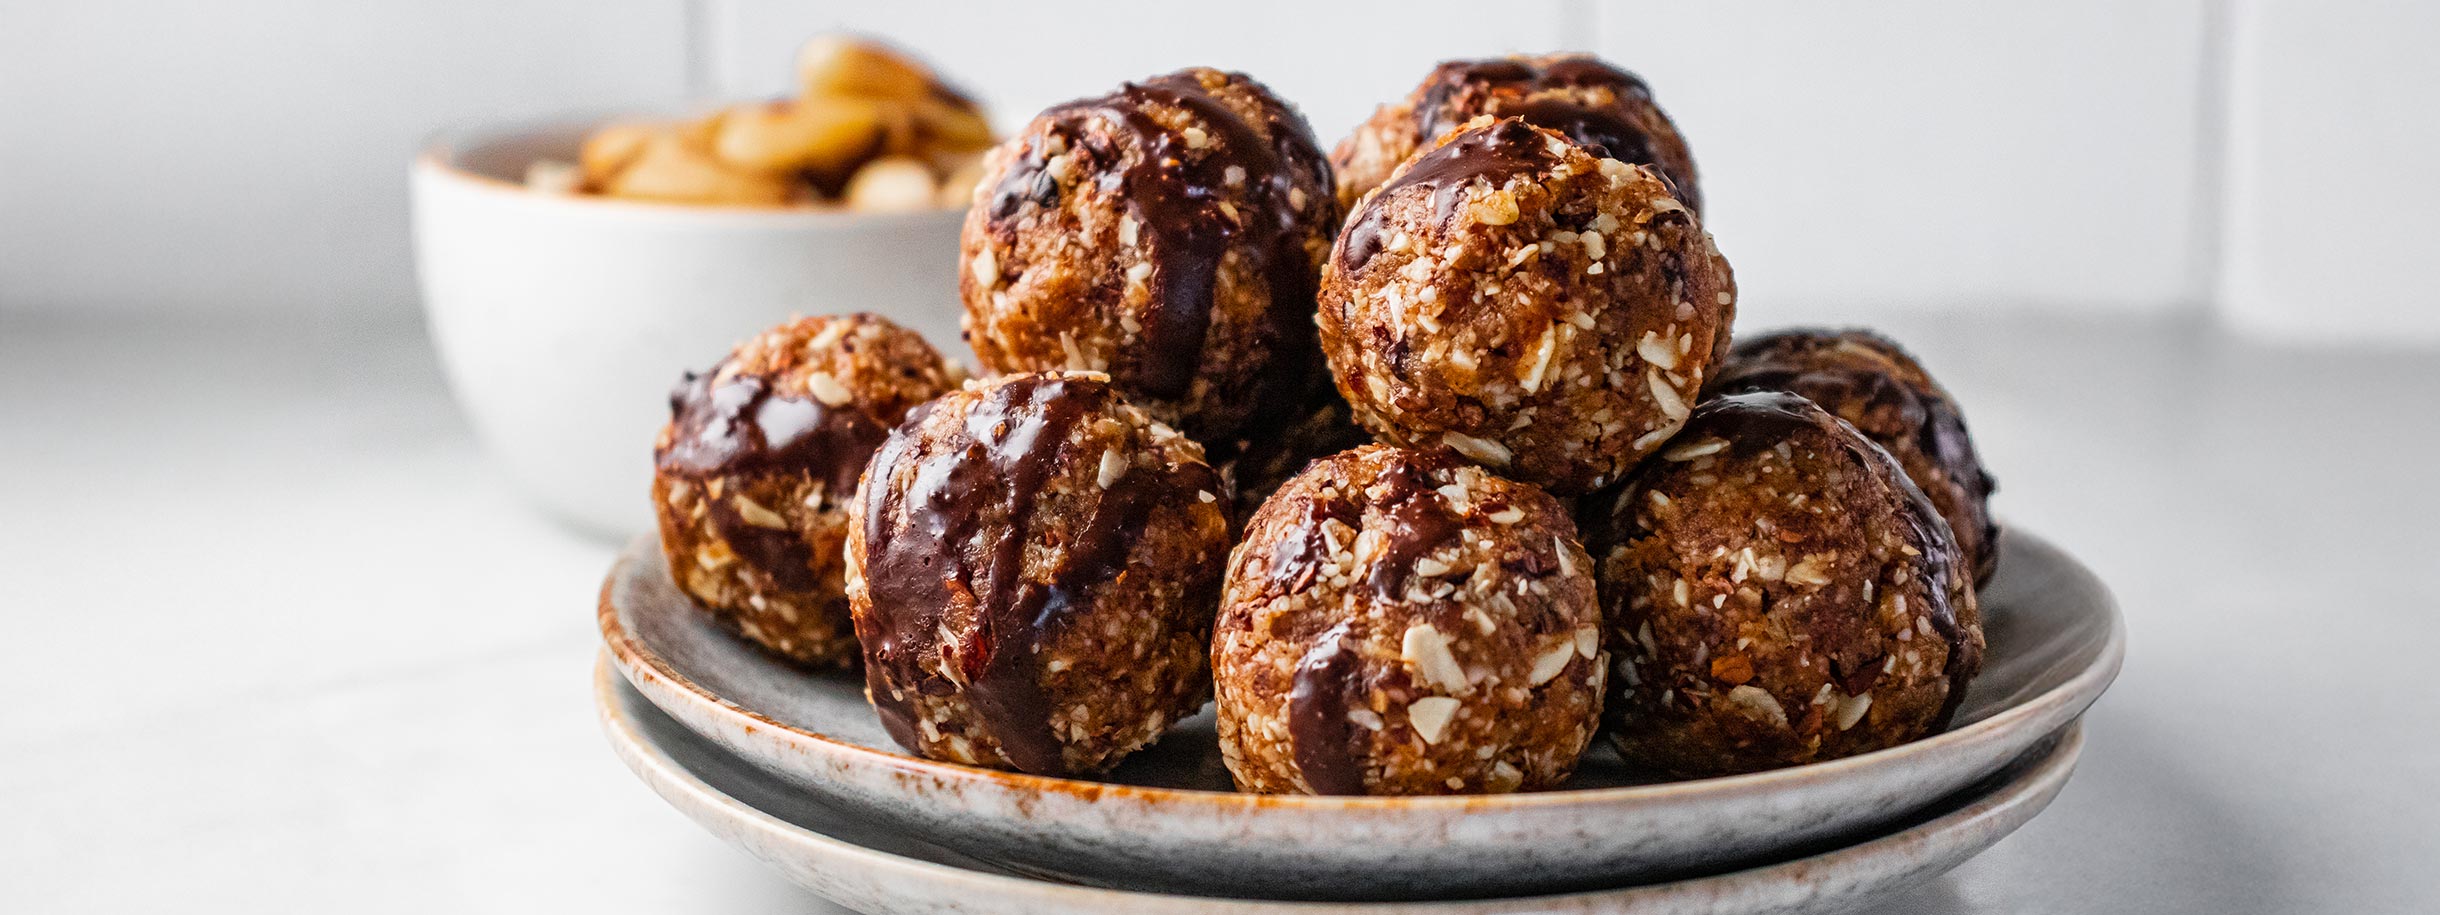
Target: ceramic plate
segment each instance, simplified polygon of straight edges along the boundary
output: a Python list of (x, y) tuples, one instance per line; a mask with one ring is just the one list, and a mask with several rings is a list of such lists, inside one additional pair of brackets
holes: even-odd
[(1654, 885), (1557, 895), (1433, 903), (1333, 903), (1252, 901), (1101, 889), (1027, 878), (840, 812), (698, 737), (658, 711), (604, 666), (597, 674), (597, 696), (606, 732), (621, 758), (657, 793), (713, 833), (776, 867), (788, 879), (840, 904), (875, 915), (937, 915), (1385, 915), (1394, 911), (1436, 915), (1726, 915), (1836, 913), (1949, 870), (2025, 823), (2046, 806), (2066, 782), (2082, 746), (2079, 724), (2034, 745), (2025, 757), (1955, 798), (1909, 818), (1899, 829), (1854, 845), (1766, 866)]
[(1567, 790), (1514, 795), (1435, 798), (1282, 797), (1230, 793), (1207, 709), (1100, 782), (1030, 776), (927, 761), (902, 755), (869, 710), (857, 675), (811, 673), (786, 665), (719, 630), (671, 584), (657, 547), (649, 538), (630, 545), (604, 585), (599, 618), (612, 662), (645, 698), (687, 729), (842, 811), (1018, 871), (1108, 887), (1292, 899), (1369, 899), (1487, 897), (1654, 882), (1783, 859), (1796, 850), (1881, 829), (1991, 774), (2082, 714), (2116, 675), (2124, 634), (2104, 586), (2071, 557), (2035, 537), (2013, 530), (2004, 538), (2001, 571), (1982, 593), (1989, 648), (1986, 670), (1969, 691), (1954, 729), (1915, 743), (1858, 757), (1750, 775), (1641, 785), (1604, 749), (1591, 754)]

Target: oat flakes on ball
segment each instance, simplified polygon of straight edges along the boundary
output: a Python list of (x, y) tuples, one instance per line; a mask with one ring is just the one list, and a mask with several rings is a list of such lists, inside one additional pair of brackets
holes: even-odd
[(1854, 755), (1921, 738), (1946, 726), (1980, 663), (1984, 643), (1971, 579), (1945, 522), (1889, 455), (1847, 424), (1800, 396), (1771, 392), (1716, 397), (1697, 408), (1684, 431), (1619, 489), (1586, 499), (1585, 534), (1598, 563), (1608, 649), (1614, 661), (1604, 721), (1623, 758), (1684, 777), (1741, 773)]
[(1505, 480), (1447, 452), (1368, 445), (1314, 462), (1261, 506), (1230, 559), (1226, 593), (1211, 652), (1224, 760), (1242, 790), (1266, 793), (1403, 795), (1501, 792), (1554, 787), (1568, 777), (1597, 728), (1605, 675), (1590, 559), (1576, 541), (1574, 525), (1558, 502), (1537, 488)]
[(1512, 477), (1570, 496), (1608, 485), (1677, 432), (1726, 347), (1736, 296), (1731, 271), (1689, 209), (1648, 169), (1592, 154), (1561, 136), (1517, 120), (1479, 121), (1408, 162), (1353, 212), (1325, 270), (1320, 308), (1321, 341), (1336, 382), (1363, 426), (1382, 441), (1420, 447), (1445, 445)]
[(687, 375), (671, 396), (672, 419), (656, 441), (653, 498), (664, 550), (675, 582), (726, 627), (786, 658), (814, 666), (849, 666), (858, 657), (841, 576), (847, 505), (868, 458), (909, 409), (957, 386), (961, 373), (917, 334), (874, 314), (796, 319), (748, 340), (708, 373)]
[(1129, 405), (1100, 372), (1012, 375), (973, 385), (916, 409), (877, 452), (851, 509), (847, 552), (847, 591), (864, 652), (869, 697), (891, 737), (926, 758), (1048, 775), (1102, 773), (1198, 709), (1209, 695), (1208, 642), (1229, 540), (1222, 487), (1198, 445)]
[(1216, 447), (1242, 433), (1290, 421), (1291, 408), (1324, 380), (1312, 327), (1316, 277), (1340, 222), (1327, 165), (1302, 115), (1245, 75), (1195, 68), (1124, 85), (1116, 92), (1051, 108), (993, 152), (963, 230), (961, 283), (967, 338), (984, 367), (998, 373), (1074, 369), (1106, 371), (1125, 395), (1156, 418)]

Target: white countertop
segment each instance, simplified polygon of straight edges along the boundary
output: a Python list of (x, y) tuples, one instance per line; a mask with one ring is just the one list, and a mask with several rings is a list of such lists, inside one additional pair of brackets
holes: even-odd
[[(588, 703), (595, 589), (614, 547), (569, 535), (525, 510), (480, 459), (415, 328), (30, 326), (0, 324), (0, 857), (0, 912), (327, 911), (833, 912), (661, 805), (607, 751)], [(2408, 912), (2440, 898), (2440, 698), (2427, 653), (2440, 649), (2440, 352), (2281, 351), (2165, 323), (1920, 319), (1886, 324), (1949, 381), (2002, 485), (1998, 511), (2083, 556), (2119, 594), (2132, 634), (2125, 674), (2092, 714), (2082, 767), (2049, 813), (1959, 870), (1886, 905), (1886, 912)]]

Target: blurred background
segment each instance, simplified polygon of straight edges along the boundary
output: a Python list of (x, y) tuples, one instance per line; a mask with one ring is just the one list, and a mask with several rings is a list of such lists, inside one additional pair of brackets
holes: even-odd
[(2440, 76), (2423, 51), (2440, 18), (2431, 4), (2374, 0), (2070, 0), (2052, 3), (1699, 4), (1570, 2), (1236, 3), (826, 3), (750, 0), (309, 3), (266, 0), (12, 5), (0, 37), (0, 117), (13, 126), (0, 153), (0, 312), (16, 319), (113, 313), (198, 319), (251, 315), (412, 321), (416, 303), (406, 243), (404, 161), (431, 130), (455, 122), (783, 93), (796, 45), (815, 32), (852, 28), (914, 49), (986, 102), (1005, 131), (1039, 108), (1189, 62), (1245, 69), (1302, 106), (1326, 145), (1445, 57), (1562, 48), (1598, 51), (1643, 74), (1693, 143), (1716, 206), (1709, 219), (1758, 319), (1838, 317), (1869, 309), (2191, 314), (2284, 341), (2440, 342), (2440, 273), (2420, 269), (2421, 223), (2440, 202), (2423, 160), (2440, 133), (2426, 90)]
[(2081, 556), (2118, 592), (2133, 636), (2126, 674), (2092, 714), (2082, 771), (2049, 813), (1987, 854), (1882, 912), (2416, 911), (2439, 894), (2440, 701), (2411, 648), (2440, 643), (2439, 494), (2416, 474), (2440, 445), (2440, 272), (2430, 268), (2440, 190), (2428, 163), (2440, 137), (2440, 4), (2370, 0), (2061, 0), (2045, 3), (1311, 2), (834, 3), (781, 0), (254, 0), (0, 3), (0, 625), (0, 911), (829, 911), (660, 804), (605, 751), (589, 710), (595, 591), (617, 545), (540, 517), (479, 444), (428, 341), (410, 249), (408, 162), (435, 130), (569, 112), (655, 111), (790, 92), (797, 45), (834, 28), (879, 36), (914, 52), (985, 102), (1004, 132), (1043, 106), (1193, 63), (1245, 69), (1303, 108), (1326, 146), (1445, 58), (1560, 49), (1593, 50), (1646, 77), (1700, 162), (1708, 226), (1739, 275), (1741, 329), (1801, 322), (1872, 324), (1907, 342), (1956, 394), (2000, 485), (1997, 514)]

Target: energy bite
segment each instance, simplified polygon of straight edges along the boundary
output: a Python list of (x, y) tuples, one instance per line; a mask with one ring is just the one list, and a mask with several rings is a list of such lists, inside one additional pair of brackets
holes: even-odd
[(796, 319), (746, 341), (707, 374), (688, 373), (670, 397), (672, 418), (656, 440), (653, 497), (664, 551), (677, 584), (727, 627), (788, 659), (815, 666), (848, 666), (858, 657), (842, 583), (842, 546), (846, 538), (847, 502), (869, 457), (909, 409), (957, 386), (961, 373), (917, 334), (872, 313)]
[(1890, 339), (1866, 330), (1790, 329), (1739, 340), (1712, 385), (1715, 391), (1730, 393), (1776, 389), (1802, 395), (1845, 420), (1889, 452), (1946, 519), (1977, 584), (1986, 582), (1996, 567), (1998, 531), (1986, 504), (1996, 482), (1981, 464), (1955, 401), (1910, 354)]
[(1340, 221), (1326, 163), (1302, 115), (1243, 74), (1197, 68), (1124, 85), (1115, 93), (1051, 108), (991, 154), (961, 241), (965, 333), (983, 366), (993, 371), (1106, 370), (1131, 401), (1201, 441), (1216, 443), (1283, 419), (1311, 388), (1324, 384), (1312, 326), (1316, 277)]
[(1810, 400), (1770, 391), (1706, 400), (1676, 440), (1615, 492), (1588, 499), (1587, 536), (1598, 556), (1607, 648), (1615, 664), (1605, 723), (1627, 761), (1686, 776), (1742, 773), (1853, 755), (1914, 740), (1945, 727), (1980, 664), (1984, 643), (1971, 582), (1944, 521), (1885, 451)]
[(1352, 208), (1362, 195), (1383, 183), (1398, 165), (1443, 134), (1479, 116), (1512, 117), (1559, 132), (1599, 155), (1654, 168), (1672, 183), (1679, 200), (1697, 213), (1702, 210), (1693, 159), (1679, 131), (1654, 101), (1648, 86), (1639, 77), (1589, 55), (1562, 54), (1441, 62), (1404, 100), (1383, 105), (1332, 152), (1341, 206)]
[(1337, 385), (1363, 426), (1383, 441), (1419, 447), (1445, 445), (1510, 476), (1570, 496), (1607, 485), (1676, 433), (1727, 345), (1736, 296), (1731, 270), (1691, 211), (1649, 169), (1596, 155), (1557, 134), (1513, 119), (1477, 122), (1407, 163), (1357, 207), (1324, 273), (1319, 319), (1322, 344)]
[(1344, 795), (1398, 795), (1504, 792), (1552, 787), (1567, 778), (1597, 728), (1605, 674), (1590, 558), (1576, 542), (1574, 525), (1558, 502), (1538, 489), (1499, 478), (1449, 453), (1370, 445), (1314, 462), (1262, 506), (1230, 558), (1226, 592), (1212, 648), (1221, 749), (1239, 788), (1251, 792)]
[(1098, 373), (1019, 374), (971, 386), (916, 409), (878, 451), (850, 512), (846, 587), (865, 657), (869, 698), (893, 739), (926, 758), (1050, 775), (1098, 774), (1159, 737), (1173, 722), (1196, 711), (1209, 695), (1206, 653), (1229, 537), (1220, 483), (1198, 445), (1126, 403), (1108, 377)]

